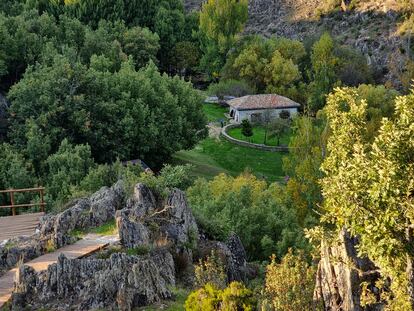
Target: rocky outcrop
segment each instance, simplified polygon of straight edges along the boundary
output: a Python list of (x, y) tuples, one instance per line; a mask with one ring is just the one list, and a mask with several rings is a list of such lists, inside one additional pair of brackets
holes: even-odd
[(197, 253), (197, 260), (203, 260), (212, 254), (212, 252), (219, 257), (222, 263), (224, 264), (228, 282), (237, 281), (247, 281), (251, 273), (250, 269), (247, 262), (247, 258), (245, 250), (238, 236), (233, 233), (226, 242), (212, 241), (203, 238), (199, 242)]
[(9, 240), (1, 245), (0, 246), (0, 275), (7, 271), (13, 267), (21, 260), (34, 258), (44, 254), (47, 243), (47, 239), (43, 239), (37, 234), (36, 238), (32, 237), (17, 237)]
[[(161, 200), (157, 200), (149, 188), (142, 184), (137, 184), (135, 188), (132, 200), (130, 200), (126, 208), (117, 212), (116, 217), (118, 225), (120, 238), (122, 244), (128, 247), (135, 247), (150, 243), (158, 245), (162, 244), (177, 247), (185, 246), (193, 240), (198, 239), (198, 228), (194, 217), (189, 207), (184, 193), (177, 189), (172, 190), (165, 201)], [(151, 226), (151, 230), (147, 229)]]
[[(121, 243), (125, 246), (131, 248), (146, 245), (151, 247), (158, 246), (167, 247), (173, 255), (178, 273), (182, 271), (184, 282), (191, 280), (192, 264), (200, 259), (204, 259), (214, 250), (221, 258), (226, 268), (229, 282), (245, 280), (248, 276), (247, 257), (243, 246), (238, 236), (232, 234), (226, 242), (212, 241), (204, 237), (200, 238), (199, 230), (184, 193), (174, 188), (164, 200), (157, 199), (146, 185), (138, 184), (135, 188), (133, 198), (125, 209), (118, 211), (116, 215)], [(193, 251), (196, 250), (197, 255), (194, 259)]]
[[(58, 263), (50, 266), (47, 271), (36, 273), (30, 267), (20, 266), (12, 303), (13, 311), (23, 307), (30, 310), (36, 310), (40, 307), (55, 310), (93, 310), (101, 308), (108, 310), (130, 310), (136, 307), (148, 305), (172, 297), (167, 286), (175, 284), (177, 279), (185, 284), (193, 285), (194, 277), (194, 265), (201, 257), (195, 258), (194, 253), (200, 254), (204, 250), (208, 256), (213, 249), (222, 257), (228, 276), (228, 281), (245, 280), (247, 276), (247, 265), (246, 254), (240, 239), (235, 235), (230, 236), (227, 242), (210, 241), (205, 238), (200, 239), (198, 227), (184, 193), (175, 188), (165, 197), (156, 196), (146, 185), (136, 184), (132, 197), (123, 204), (118, 204), (124, 196), (116, 194), (115, 187), (102, 189), (89, 198), (75, 201), (67, 210), (42, 222), (39, 236), (46, 236), (60, 246), (71, 242), (70, 231), (85, 226), (94, 226), (104, 222), (115, 215), (121, 244), (114, 250), (118, 252), (113, 254), (109, 249), (93, 258), (70, 260), (60, 256)], [(129, 256), (125, 253), (133, 253), (142, 255)], [(112, 253), (110, 259), (100, 259), (105, 257)], [(125, 208), (117, 210), (118, 206), (125, 206)]]
[(375, 295), (379, 295), (379, 289), (375, 287), (375, 281), (379, 279), (380, 275), (378, 270), (372, 262), (367, 258), (361, 258), (357, 256), (355, 247), (358, 243), (357, 239), (351, 237), (344, 229), (340, 234), (338, 241), (333, 245), (329, 245), (325, 242), (322, 243), (321, 252), (321, 259), (318, 266), (315, 293), (315, 300), (322, 301), (325, 310), (338, 311), (360, 311), (364, 310), (377, 311), (383, 310), (383, 305), (379, 302), (363, 307), (361, 305), (361, 295), (363, 295), (361, 288), (362, 282), (368, 282), (368, 289)]
[(47, 216), (42, 219), (40, 224), (39, 231), (41, 236), (49, 236), (55, 247), (59, 248), (75, 241), (70, 232), (76, 229), (82, 229), (99, 226), (114, 218), (117, 209), (121, 208), (124, 200), (123, 183), (120, 181), (110, 188), (104, 187), (88, 198), (76, 200), (72, 202), (71, 206), (61, 213), (57, 215)]
[(66, 210), (56, 215), (49, 215), (42, 218), (36, 233), (29, 237), (19, 237), (11, 239), (2, 245), (0, 245), (0, 274), (15, 266), (20, 260), (25, 261), (35, 258), (45, 253), (52, 248), (59, 248), (77, 241), (70, 233), (75, 229), (82, 229), (99, 226), (112, 219), (114, 219), (116, 210), (123, 206), (125, 200), (124, 197), (123, 183), (120, 181), (110, 188), (104, 187), (88, 198), (80, 199), (73, 201)]
[(70, 260), (61, 256), (56, 264), (51, 265), (48, 270), (40, 273), (35, 273), (32, 268), (25, 266), (20, 266), (12, 299), (13, 310), (37, 310), (41, 309), (64, 310), (94, 310), (98, 309), (113, 310), (130, 310), (134, 308), (155, 303), (161, 300), (171, 298), (171, 294), (167, 286), (175, 284), (173, 257), (166, 251), (161, 251), (145, 256), (131, 256), (121, 253), (114, 254), (108, 259), (74, 259)]

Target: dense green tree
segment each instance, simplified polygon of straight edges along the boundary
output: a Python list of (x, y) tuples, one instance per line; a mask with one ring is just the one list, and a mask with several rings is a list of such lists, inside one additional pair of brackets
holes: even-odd
[(311, 85), (310, 110), (315, 113), (325, 105), (326, 97), (332, 90), (338, 79), (336, 75), (336, 68), (338, 60), (334, 53), (334, 42), (331, 36), (327, 32), (321, 36), (320, 40), (313, 45), (311, 57), (313, 81)]
[(226, 54), (232, 46), (236, 39), (238, 34), (242, 31), (248, 18), (248, 0), (208, 0), (202, 7), (200, 15), (200, 34), (202, 43), (201, 47), (203, 51), (203, 58), (201, 64), (205, 70), (209, 67), (214, 68), (207, 71), (210, 73), (218, 72), (224, 64)]
[(91, 148), (87, 145), (78, 145), (74, 146), (70, 144), (68, 140), (64, 139), (61, 143), (57, 152), (49, 156), (46, 161), (48, 173), (47, 182), (47, 193), (48, 197), (64, 203), (64, 202), (70, 195), (71, 186), (75, 186), (79, 184), (82, 179), (88, 174), (89, 170), (95, 166), (91, 153)]
[(241, 97), (247, 95), (255, 94), (255, 90), (248, 85), (248, 83), (242, 80), (235, 80), (231, 79), (227, 80), (222, 79), (219, 83), (213, 83), (209, 85), (208, 92), (211, 95), (216, 95), (219, 99), (223, 99), (225, 95), (228, 96)]
[(25, 154), (27, 159), (32, 163), (34, 168), (34, 172), (40, 177), (44, 176), (46, 169), (45, 165), (46, 165), (45, 161), (50, 153), (51, 147), (50, 140), (49, 136), (43, 134), (42, 129), (32, 120), (27, 120), (27, 130), (26, 135), (27, 144), (25, 150)]
[(287, 95), (288, 91), (287, 90), (296, 82), (301, 78), (301, 75), (298, 66), (293, 63), (292, 59), (285, 59), (280, 52), (276, 50), (273, 55), (270, 61), (265, 68), (265, 76), (264, 80), (267, 86), (267, 93), (277, 93), (281, 95)]
[(365, 99), (367, 104), (366, 123), (366, 132), (365, 136), (367, 141), (373, 141), (381, 125), (382, 119), (383, 117), (392, 118), (394, 114), (395, 106), (395, 98), (400, 94), (395, 90), (386, 88), (382, 85), (378, 86), (362, 84), (356, 90), (358, 95), (360, 99)]
[(253, 129), (252, 124), (248, 121), (250, 120), (244, 119), (241, 124), (242, 128), (241, 132), (244, 137), (249, 138), (252, 136), (253, 136)]
[(180, 5), (172, 3), (168, 2), (162, 2), (156, 13), (154, 21), (154, 31), (159, 35), (161, 47), (159, 54), (159, 58), (162, 68), (171, 71), (168, 67), (171, 63), (171, 59), (173, 55), (173, 50), (177, 43), (183, 40), (183, 38), (185, 27), (185, 17), (183, 11), (182, 4), (178, 1), (177, 1)]
[(243, 79), (259, 92), (276, 93), (289, 97), (299, 102), (306, 102), (306, 86), (300, 82), (302, 75), (300, 67), (306, 54), (303, 44), (298, 41), (281, 38), (272, 38), (268, 39), (258, 36), (247, 37), (247, 38), (231, 52), (223, 69), (223, 74), (226, 78)]
[(285, 206), (284, 190), (280, 185), (276, 184), (267, 185), (267, 183), (249, 174), (244, 174), (236, 178), (223, 175), (219, 175), (209, 182), (201, 179), (197, 180), (193, 186), (189, 188), (188, 193), (189, 201), (199, 223), (208, 233), (219, 239), (224, 239), (232, 232), (238, 233), (250, 259), (267, 259), (272, 253), (282, 256), (286, 253), (289, 247), (307, 248), (302, 230), (299, 226), (294, 210)]
[(172, 59), (173, 67), (175, 67), (177, 72), (181, 75), (185, 76), (188, 72), (196, 69), (199, 63), (200, 59), (200, 52), (198, 46), (194, 43), (190, 41), (183, 41), (177, 43), (174, 48), (172, 52)]
[(372, 69), (367, 63), (366, 57), (358, 51), (347, 47), (340, 46), (335, 48), (335, 54), (338, 60), (336, 72), (339, 79), (344, 85), (357, 87), (359, 85), (365, 83), (373, 83), (373, 74)]
[(236, 37), (243, 29), (248, 17), (248, 4), (246, 0), (210, 0), (203, 4), (200, 16), (200, 28), (203, 33), (205, 33), (208, 38), (220, 46), (220, 51), (225, 54), (230, 48), (234, 42)]
[(286, 187), (287, 199), (288, 205), (293, 207), (302, 226), (308, 223), (313, 223), (318, 211), (318, 206), (322, 200), (320, 184), (320, 180), (323, 176), (320, 167), (326, 152), (326, 139), (325, 124), (324, 120), (318, 119), (317, 120), (307, 117), (300, 117), (294, 119), (291, 127), (293, 132), (289, 145), (290, 155), (283, 158), (283, 168), (285, 173), (289, 178)]
[(322, 310), (322, 308), (315, 303), (313, 294), (315, 286), (316, 274), (316, 269), (308, 264), (305, 254), (300, 250), (296, 255), (291, 249), (279, 264), (273, 256), (272, 261), (267, 267), (266, 272), (265, 288), (266, 296), (265, 302), (270, 305), (276, 310), (293, 310), (297, 311)]
[(23, 155), (10, 145), (4, 143), (0, 145), (0, 158), (2, 159), (0, 162), (0, 189), (18, 188), (28, 188), (33, 187), (35, 183), (35, 179), (33, 175), (30, 167), (30, 163), (26, 161)]
[(390, 277), (392, 294), (388, 298), (389, 308), (393, 310), (414, 310), (414, 276), (413, 267), (414, 255), (412, 250), (413, 236), (413, 215), (414, 169), (413, 165), (414, 145), (414, 94), (397, 98), (394, 119), (383, 119), (380, 130), (372, 143), (365, 139), (365, 124), (367, 109), (366, 101), (360, 99), (356, 91), (351, 89), (337, 89), (328, 99), (326, 110), (331, 133), (328, 143), (328, 155), (321, 167), (326, 175), (322, 183), (324, 202), (324, 222), (335, 225), (338, 231), (345, 227), (354, 235), (358, 235), (359, 239), (358, 251), (363, 255), (367, 255), (381, 270), (382, 277)]
[(113, 73), (107, 70), (113, 65), (106, 57), (93, 57), (89, 68), (78, 61), (62, 56), (56, 56), (51, 65), (38, 65), (28, 70), (22, 80), (12, 88), (9, 94), (12, 112), (10, 137), (15, 144), (21, 148), (25, 148), (27, 144), (26, 133), (29, 129), (25, 119), (31, 118), (51, 141), (51, 152), (55, 152), (63, 139), (67, 138), (73, 143), (86, 143), (90, 145), (95, 159), (100, 162), (110, 162), (119, 159), (141, 158), (154, 165), (159, 165), (175, 151), (192, 147), (204, 134), (205, 119), (201, 109), (201, 100), (197, 92), (193, 90), (191, 85), (178, 78), (171, 78), (160, 74), (153, 63), (141, 71), (136, 71), (131, 61), (122, 63), (121, 69)]

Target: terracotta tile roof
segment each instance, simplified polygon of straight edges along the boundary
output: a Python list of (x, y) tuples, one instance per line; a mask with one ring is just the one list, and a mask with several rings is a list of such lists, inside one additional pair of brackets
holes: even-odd
[(279, 109), (286, 108), (299, 108), (301, 105), (283, 96), (275, 94), (262, 94), (260, 95), (249, 95), (231, 100), (227, 102), (230, 106), (238, 110), (245, 110), (264, 109), (281, 108)]

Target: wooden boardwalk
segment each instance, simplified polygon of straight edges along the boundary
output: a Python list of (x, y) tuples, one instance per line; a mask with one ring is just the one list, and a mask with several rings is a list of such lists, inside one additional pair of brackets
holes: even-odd
[[(119, 240), (118, 236), (101, 236), (93, 234), (89, 234), (83, 238), (83, 239), (72, 245), (67, 246), (52, 253), (46, 254), (24, 264), (32, 267), (37, 271), (42, 271), (47, 269), (49, 265), (57, 262), (59, 255), (63, 253), (69, 259), (81, 258), (91, 254), (114, 242)], [(13, 291), (15, 275), (18, 269), (16, 268), (11, 270), (1, 277), (0, 278), (0, 310), (4, 305), (4, 304), (10, 300)]]
[(22, 236), (26, 236), (31, 235), (35, 233), (35, 229), (39, 223), (40, 217), (44, 215), (44, 213), (36, 213), (32, 214), (25, 214), (16, 216), (0, 217), (0, 242), (9, 239), (13, 237)]

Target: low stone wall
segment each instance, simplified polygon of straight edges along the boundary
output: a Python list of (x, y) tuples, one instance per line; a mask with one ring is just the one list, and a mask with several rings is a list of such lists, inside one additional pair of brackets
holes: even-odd
[(239, 140), (230, 136), (227, 132), (229, 130), (235, 128), (242, 126), (241, 125), (237, 123), (233, 123), (226, 126), (222, 128), (221, 135), (222, 137), (232, 143), (242, 146), (244, 146), (256, 149), (261, 150), (272, 152), (289, 152), (289, 148), (286, 146), (269, 146), (262, 144), (257, 144)]

